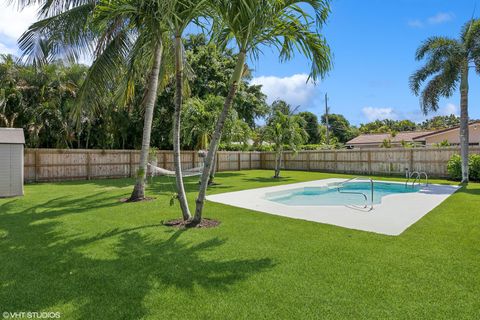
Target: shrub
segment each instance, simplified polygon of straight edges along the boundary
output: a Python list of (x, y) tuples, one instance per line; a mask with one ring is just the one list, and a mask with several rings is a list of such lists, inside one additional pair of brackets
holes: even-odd
[[(455, 180), (461, 180), (462, 176), (461, 163), (461, 159), (460, 155), (454, 154), (448, 162), (447, 167), (448, 173), (451, 178)], [(469, 179), (473, 181), (480, 181), (480, 154), (471, 154), (469, 157)]]
[(461, 159), (460, 155), (456, 154), (452, 156), (448, 162), (447, 166), (447, 170), (449, 175), (451, 179), (456, 180), (461, 180), (462, 176), (461, 163)]
[(469, 158), (469, 178), (474, 181), (480, 181), (480, 154), (471, 154)]

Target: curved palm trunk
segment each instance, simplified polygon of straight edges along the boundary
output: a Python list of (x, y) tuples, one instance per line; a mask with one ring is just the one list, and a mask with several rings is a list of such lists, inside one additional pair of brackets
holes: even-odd
[(145, 102), (145, 107), (144, 124), (142, 142), (142, 147), (140, 155), (140, 161), (139, 168), (137, 172), (136, 183), (133, 191), (128, 201), (138, 201), (145, 198), (145, 181), (146, 177), (148, 156), (150, 145), (151, 130), (152, 124), (154, 107), (156, 102), (157, 94), (159, 73), (160, 69), (163, 51), (163, 46), (160, 42), (155, 48), (154, 59), (152, 67), (147, 90), (148, 90)]
[(215, 158), (217, 152), (226, 118), (231, 107), (242, 75), (246, 56), (246, 51), (240, 51), (235, 69), (231, 79), (231, 83), (229, 92), (225, 100), (222, 111), (217, 121), (214, 133), (210, 142), (209, 149), (205, 161), (201, 180), (200, 189), (196, 201), (196, 208), (193, 223), (198, 223), (201, 221), (205, 198), (211, 171), (213, 166), (212, 163)]
[(468, 94), (469, 90), (468, 77), (468, 65), (466, 65), (463, 70), (462, 74), (460, 90), (461, 90), (461, 102), (460, 107), (461, 111), (460, 120), (460, 143), (461, 147), (462, 169), (462, 183), (468, 183), (469, 177), (469, 158), (469, 127), (468, 104)]
[(185, 192), (183, 179), (182, 175), (181, 158), (180, 135), (181, 113), (183, 93), (183, 58), (181, 38), (180, 36), (175, 36), (175, 64), (176, 80), (175, 103), (175, 107), (173, 119), (173, 140), (174, 162), (178, 200), (182, 211), (183, 220), (187, 220), (191, 217)]

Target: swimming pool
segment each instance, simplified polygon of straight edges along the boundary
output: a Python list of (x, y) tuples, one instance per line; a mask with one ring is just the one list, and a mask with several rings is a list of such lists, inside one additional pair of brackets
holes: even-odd
[(380, 204), (383, 197), (395, 194), (414, 193), (419, 191), (420, 187), (418, 184), (414, 187), (410, 186), (406, 187), (404, 183), (373, 182), (373, 202), (372, 200), (371, 183), (366, 181), (355, 181), (349, 183), (316, 187), (306, 187), (268, 193), (264, 196), (267, 200), (286, 205), (295, 206), (330, 206), (351, 205), (360, 206), (374, 204)]
[[(423, 185), (412, 190), (410, 186), (406, 189), (404, 182), (384, 181), (374, 181), (374, 204), (372, 209), (369, 202), (367, 208), (363, 208), (366, 200), (360, 195), (356, 194), (349, 198), (345, 195), (339, 195), (336, 187), (343, 185), (345, 190), (358, 191), (371, 189), (366, 187), (371, 181), (360, 180), (350, 184), (347, 179), (335, 178), (326, 179), (231, 192), (211, 195), (207, 195), (207, 200), (215, 202), (279, 216), (334, 225), (352, 229), (367, 231), (390, 235), (398, 235), (425, 215), (455, 192), (460, 186), (430, 184), (427, 189)], [(350, 205), (345, 203), (345, 200), (350, 200)], [(333, 196), (337, 199), (326, 199)]]

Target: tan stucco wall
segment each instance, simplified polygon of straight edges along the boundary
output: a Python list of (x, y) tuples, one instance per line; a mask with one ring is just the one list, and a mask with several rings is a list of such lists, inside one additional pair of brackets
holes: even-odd
[[(427, 145), (439, 143), (443, 142), (444, 140), (448, 140), (449, 143), (454, 144), (459, 144), (459, 129), (457, 129), (441, 133), (427, 137), (425, 137), (426, 143)], [(472, 124), (469, 128), (469, 140), (470, 144), (474, 143), (479, 144), (480, 142), (480, 124)]]

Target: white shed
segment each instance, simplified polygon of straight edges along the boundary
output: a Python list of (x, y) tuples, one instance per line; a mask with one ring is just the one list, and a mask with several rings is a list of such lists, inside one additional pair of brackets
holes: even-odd
[(25, 141), (24, 136), (23, 129), (11, 128), (0, 128), (0, 197), (7, 197), (20, 196), (24, 194), (23, 188), (24, 174), (24, 145)]

